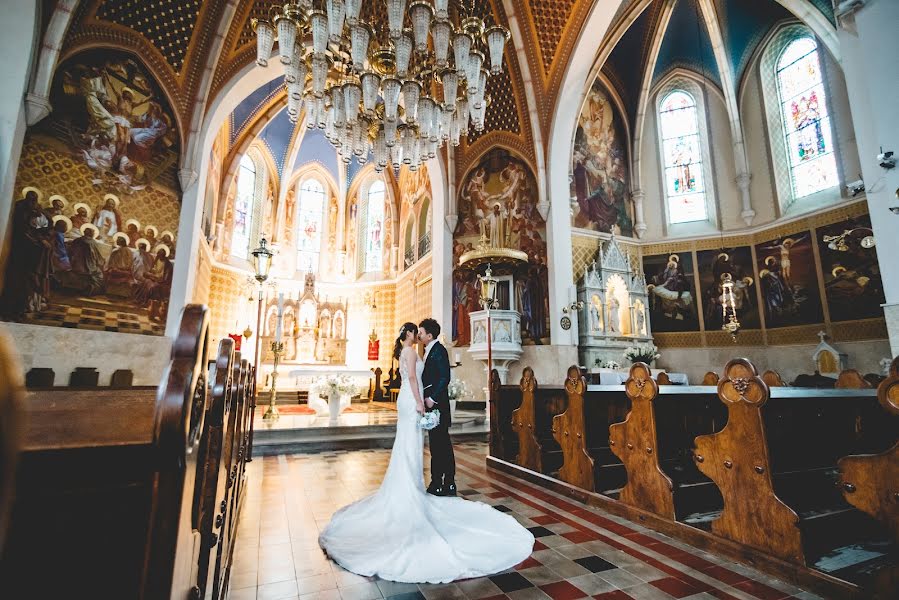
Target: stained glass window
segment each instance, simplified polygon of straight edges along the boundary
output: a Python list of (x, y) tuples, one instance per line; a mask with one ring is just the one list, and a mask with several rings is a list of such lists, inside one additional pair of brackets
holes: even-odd
[(233, 255), (247, 260), (248, 256), (252, 227), (252, 217), (255, 203), (256, 183), (257, 176), (255, 164), (250, 155), (246, 154), (240, 159), (234, 210), (234, 218), (231, 251)]
[(817, 44), (811, 37), (802, 37), (795, 40), (786, 47), (778, 60), (776, 68), (778, 91), (783, 128), (791, 175), (793, 198), (800, 198), (839, 184), (830, 118), (828, 111)]
[(325, 193), (323, 185), (317, 179), (308, 179), (302, 185), (300, 190), (297, 217), (298, 230), (297, 235), (297, 269), (304, 272), (317, 272), (321, 247)]
[(708, 220), (706, 201), (699, 121), (696, 100), (684, 90), (674, 90), (662, 100), (659, 113), (664, 161), (664, 172), (669, 222), (673, 224)]
[(364, 250), (364, 272), (381, 272), (383, 268), (383, 244), (385, 205), (385, 184), (377, 179), (369, 188), (367, 201), (366, 232)]

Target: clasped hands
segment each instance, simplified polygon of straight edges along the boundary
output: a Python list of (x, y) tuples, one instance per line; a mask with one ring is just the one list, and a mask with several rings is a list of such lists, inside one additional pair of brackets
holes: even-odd
[(425, 398), (423, 403), (418, 403), (417, 410), (420, 414), (424, 414), (425, 408), (429, 409), (433, 408), (436, 404), (431, 398)]

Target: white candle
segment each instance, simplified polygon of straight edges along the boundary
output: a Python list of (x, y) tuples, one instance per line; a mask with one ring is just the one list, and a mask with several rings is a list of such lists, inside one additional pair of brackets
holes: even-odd
[(461, 362), (461, 355), (459, 352), (455, 352), (454, 355), (454, 360), (455, 364), (460, 364)]
[(282, 338), (282, 331), (283, 309), (283, 305), (284, 297), (283, 293), (279, 293), (278, 300), (278, 307), (276, 331), (276, 343), (280, 343)]

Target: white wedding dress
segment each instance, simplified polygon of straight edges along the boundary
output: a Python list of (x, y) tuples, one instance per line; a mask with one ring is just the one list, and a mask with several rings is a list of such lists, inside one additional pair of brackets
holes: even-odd
[[(363, 576), (376, 576), (386, 580), (409, 583), (446, 583), (456, 580), (493, 574), (512, 567), (528, 558), (533, 550), (534, 536), (512, 517), (485, 504), (452, 497), (436, 497), (425, 492), (423, 477), (423, 432), (420, 428), (415, 399), (409, 385), (404, 361), (400, 358), (402, 386), (397, 399), (398, 422), (394, 445), (386, 474), (378, 491), (337, 511), (319, 537), (320, 545), (334, 561), (347, 570)], [(423, 363), (418, 359), (416, 369), (420, 383)]]

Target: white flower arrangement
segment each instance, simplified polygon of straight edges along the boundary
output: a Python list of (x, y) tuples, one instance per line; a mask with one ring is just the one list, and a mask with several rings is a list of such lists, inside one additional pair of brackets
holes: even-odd
[(450, 400), (458, 400), (469, 395), (469, 391), (464, 381), (464, 380), (453, 378), (447, 386), (447, 392)]
[(603, 368), (605, 368), (617, 370), (621, 368), (621, 366), (618, 362), (609, 360), (610, 361), (605, 361), (603, 364)]
[(628, 347), (624, 353), (624, 358), (632, 363), (641, 362), (648, 364), (661, 356), (656, 346), (652, 344), (643, 345)]
[(344, 375), (331, 374), (326, 376), (320, 377), (315, 380), (310, 388), (310, 392), (326, 399), (333, 395), (342, 396), (357, 393), (359, 389), (358, 385), (353, 379), (348, 376)]

